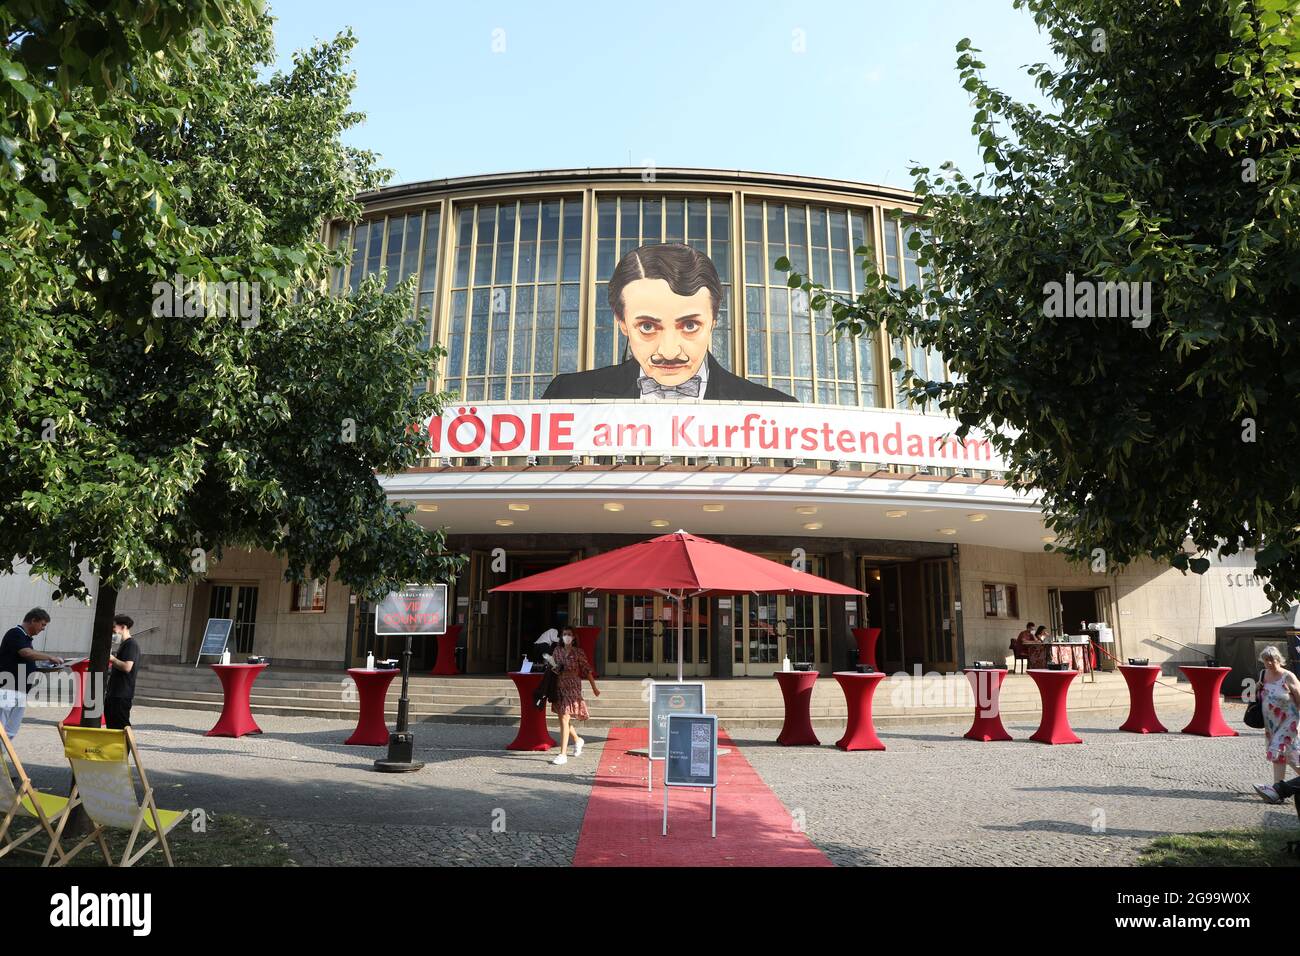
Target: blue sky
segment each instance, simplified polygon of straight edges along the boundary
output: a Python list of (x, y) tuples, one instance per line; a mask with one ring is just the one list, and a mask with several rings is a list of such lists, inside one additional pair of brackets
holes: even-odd
[(913, 159), (933, 165), (950, 158), (972, 172), (980, 163), (970, 128), (971, 108), (954, 69), (956, 41), (967, 36), (982, 50), (989, 80), (1021, 99), (1039, 100), (1022, 66), (1051, 58), (1046, 42), (1027, 13), (1013, 9), (1010, 0), (861, 0), (857, 2), (701, 0), (647, 3), (531, 2), (272, 0), (279, 60), (286, 65), (293, 51), (350, 27), (359, 39), (352, 61), (359, 79), (353, 105), (369, 117), (347, 137), (351, 143), (380, 152), (396, 183), (489, 172), (591, 166), (685, 166), (782, 172), (911, 187), (907, 169)]

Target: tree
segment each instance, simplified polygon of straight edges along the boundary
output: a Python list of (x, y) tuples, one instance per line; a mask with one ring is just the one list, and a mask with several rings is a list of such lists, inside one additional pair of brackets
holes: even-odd
[[(360, 217), (355, 195), (384, 181), (372, 154), (342, 146), (340, 135), (360, 119), (348, 106), (354, 79), (344, 69), (354, 40), (348, 34), (295, 56), (293, 69), (261, 80), (257, 70), (273, 57), (270, 18), (247, 12), (203, 29), (156, 71), (124, 67), (131, 81), (112, 87), (70, 86), (42, 137), (58, 175), (26, 181), (16, 218), (0, 213), (0, 269), (15, 258), (0, 316), (0, 553), (20, 556), (67, 595), (85, 595), (82, 563), (99, 577), (90, 672), (106, 666), (116, 594), (120, 588), (187, 580), (232, 546), (267, 549), (283, 557), (292, 580), (328, 574), (372, 597), (414, 581), (447, 580), (461, 561), (445, 553), (443, 533), (423, 529), (386, 497), (376, 475), (406, 470), (426, 453), (415, 423), (441, 411), (443, 395), (412, 390), (432, 376), (437, 357), (412, 321), (413, 288), (408, 284), (387, 293), (377, 278), (350, 295), (330, 295), (328, 277), (345, 259), (322, 241), (323, 222)], [(23, 232), (41, 237), (34, 251), (14, 258)]]
[(1300, 25), (1293, 0), (1206, 0), (1153, 4), (1140, 0), (1017, 0), (1047, 33), (1058, 63), (1028, 67), (1052, 110), (1014, 101), (984, 81), (977, 50), (962, 39), (956, 66), (974, 107), (972, 134), (979, 137), (986, 168), (970, 177), (952, 165), (913, 168), (920, 227), (910, 240), (926, 280), (906, 288), (869, 267), (861, 297), (834, 296), (797, 273), (788, 282), (809, 292), (813, 308), (830, 308), (837, 334), (859, 335), (879, 327), (943, 353), (952, 381), (937, 382), (894, 359), (909, 398), (955, 415), (961, 436), (973, 427), (995, 430), (1013, 488), (1040, 493), (1046, 523), (1058, 536), (1053, 550), (1114, 569), (1144, 556), (1203, 574), (1210, 556), (1251, 549), (1275, 606), (1300, 596), (1300, 488), (1289, 460), (1300, 436), (1300, 368), (1296, 322), (1300, 319), (1300, 185), (1293, 173), (1300, 150)]

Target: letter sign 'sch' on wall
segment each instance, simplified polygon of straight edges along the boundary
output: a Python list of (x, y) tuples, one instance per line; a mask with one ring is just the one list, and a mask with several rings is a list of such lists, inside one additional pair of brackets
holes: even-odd
[(756, 404), (721, 402), (658, 404), (622, 400), (558, 402), (544, 401), (497, 403), (483, 402), (455, 407), (425, 423), (431, 456), (464, 457), (519, 452), (547, 455), (653, 455), (787, 458), (1005, 471), (1007, 466), (987, 435), (973, 429), (961, 440), (956, 435), (957, 424), (952, 418), (904, 411), (779, 403)]

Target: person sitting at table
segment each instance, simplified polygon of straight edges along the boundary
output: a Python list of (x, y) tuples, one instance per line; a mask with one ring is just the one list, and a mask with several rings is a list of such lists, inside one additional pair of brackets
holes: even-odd
[(1025, 642), (1033, 640), (1034, 630), (1034, 622), (1026, 622), (1025, 628), (1016, 635), (1010, 642), (1009, 649), (1018, 655), (1023, 655), (1023, 646)]

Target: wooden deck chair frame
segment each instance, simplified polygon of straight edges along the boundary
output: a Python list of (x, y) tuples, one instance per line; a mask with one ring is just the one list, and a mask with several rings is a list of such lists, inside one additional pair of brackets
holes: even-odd
[[(6, 766), (2, 769), (7, 780), (11, 771), (18, 776), (19, 784), (13, 790), (14, 797), (0, 824), (0, 858), (14, 851), (42, 857), (41, 866), (49, 866), (52, 858), (57, 854), (62, 862), (66, 857), (58, 835), (68, 814), (77, 803), (76, 794), (66, 799), (56, 795), (43, 794), (36, 789), (21, 762), (6, 731), (0, 725), (0, 741)], [(35, 818), (36, 824), (18, 835), (9, 832), (19, 813)], [(42, 832), (49, 838), (49, 848), (43, 851), (21, 845)], [(62, 807), (52, 814), (48, 814), (43, 799), (62, 801)], [(53, 826), (56, 821), (60, 824), (57, 832)]]
[[(164, 827), (154, 797), (154, 792), (148, 781), (131, 728), (127, 726), (122, 730), (127, 746), (128, 775), (132, 762), (144, 794), (137, 802), (137, 811), (126, 846), (119, 863), (114, 863), (105, 839), (106, 830), (118, 828), (100, 824), (90, 815), (89, 808), (79, 796), (74, 772), (73, 795), (83, 807), (93, 826), (92, 831), (67, 853), (55, 866), (63, 866), (93, 842), (97, 843), (106, 863), (111, 866), (129, 867), (135, 864), (156, 845), (160, 846), (168, 867), (175, 867), (166, 835), (190, 815), (190, 810), (182, 811), (168, 826)], [(146, 814), (152, 819), (154, 836), (136, 851), (135, 845), (146, 822)], [(64, 726), (61, 722), (58, 726), (60, 737), (66, 744), (66, 734)], [(95, 730), (100, 728), (77, 728)], [(58, 832), (62, 834), (62, 823)]]

